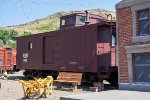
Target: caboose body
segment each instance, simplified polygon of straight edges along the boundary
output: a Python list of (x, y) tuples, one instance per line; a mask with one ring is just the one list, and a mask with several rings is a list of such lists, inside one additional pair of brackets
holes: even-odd
[(116, 53), (115, 45), (116, 29), (115, 25), (116, 26), (115, 22), (105, 21), (100, 22), (102, 23), (81, 26), (79, 27), (69, 28), (65, 28), (57, 31), (42, 33), (24, 37), (19, 37), (17, 40), (17, 68), (20, 69), (24, 69), (28, 70), (32, 75), (32, 72), (38, 71), (43, 74), (52, 75), (57, 75), (59, 71), (74, 72), (82, 72), (83, 74), (83, 80), (94, 81), (98, 79), (105, 79), (112, 80), (116, 82), (117, 80), (117, 76)]

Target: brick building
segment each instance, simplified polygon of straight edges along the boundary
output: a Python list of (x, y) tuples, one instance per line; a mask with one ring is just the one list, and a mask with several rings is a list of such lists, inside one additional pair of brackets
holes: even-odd
[(119, 88), (122, 89), (136, 90), (143, 91), (150, 91), (150, 22), (150, 0), (124, 0), (116, 4), (117, 16), (117, 23), (118, 43), (118, 51), (119, 73)]

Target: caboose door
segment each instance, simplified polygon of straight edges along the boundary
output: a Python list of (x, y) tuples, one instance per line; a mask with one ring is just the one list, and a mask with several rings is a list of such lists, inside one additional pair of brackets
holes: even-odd
[(108, 71), (110, 66), (111, 66), (111, 37), (110, 30), (107, 28), (101, 28), (98, 30), (97, 41), (97, 58), (98, 70), (101, 72), (106, 72)]

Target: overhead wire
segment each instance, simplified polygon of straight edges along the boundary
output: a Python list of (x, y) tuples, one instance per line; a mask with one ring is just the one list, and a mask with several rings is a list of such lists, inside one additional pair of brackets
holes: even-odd
[(25, 10), (24, 6), (22, 2), (22, 0), (19, 0), (21, 5), (21, 8), (25, 17), (28, 19), (31, 17), (31, 12), (33, 8), (33, 4), (38, 5), (44, 4), (45, 5), (62, 5), (75, 6), (82, 6), (82, 4), (77, 5), (70, 3), (53, 3), (45, 2), (41, 3), (33, 1), (32, 3), (31, 1), (31, 5), (29, 13), (27, 14)]
[[(20, 4), (22, 11), (24, 15), (27, 19), (30, 19), (32, 10), (33, 9), (33, 5), (43, 5), (41, 4), (48, 5), (63, 5), (67, 6), (65, 5), (69, 6), (73, 6), (78, 7), (76, 6), (81, 6), (84, 4), (80, 4), (76, 5), (71, 3), (57, 3), (51, 2), (53, 3), (47, 2), (43, 2), (43, 3), (34, 1), (30, 3), (32, 4), (31, 5), (28, 15), (27, 12), (25, 10), (24, 6), (22, 2), (24, 0), (18, 0), (15, 2), (17, 3), (13, 3), (12, 2), (11, 0), (1, 0), (0, 2), (1, 2), (0, 6), (6, 2), (7, 1), (13, 6), (15, 6), (15, 4), (18, 3), (16, 4)], [(13, 0), (13, 2), (14, 2), (15, 1)]]
[(55, 3), (45, 2), (41, 3), (37, 2), (33, 1), (35, 2), (31, 2), (34, 4), (39, 5), (43, 4), (46, 5), (61, 5), (74, 6), (82, 6), (84, 4), (80, 4), (76, 5), (71, 3)]
[(29, 15), (28, 17), (27, 15), (24, 8), (22, 1), (23, 0), (19, 0), (20, 2), (23, 13), (26, 18), (29, 19)]
[(33, 4), (31, 4), (30, 9), (28, 16), (31, 18), (31, 13), (33, 8)]

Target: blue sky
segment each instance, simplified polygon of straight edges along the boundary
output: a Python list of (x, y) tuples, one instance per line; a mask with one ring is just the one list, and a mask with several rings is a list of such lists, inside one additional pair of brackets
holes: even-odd
[(16, 25), (21, 24), (32, 21), (36, 19), (47, 17), (47, 16), (52, 14), (56, 12), (66, 11), (77, 10), (82, 10), (98, 8), (104, 9), (112, 11), (115, 11), (115, 4), (121, 1), (122, 0), (0, 0), (0, 27), (2, 27), (10, 25)]

